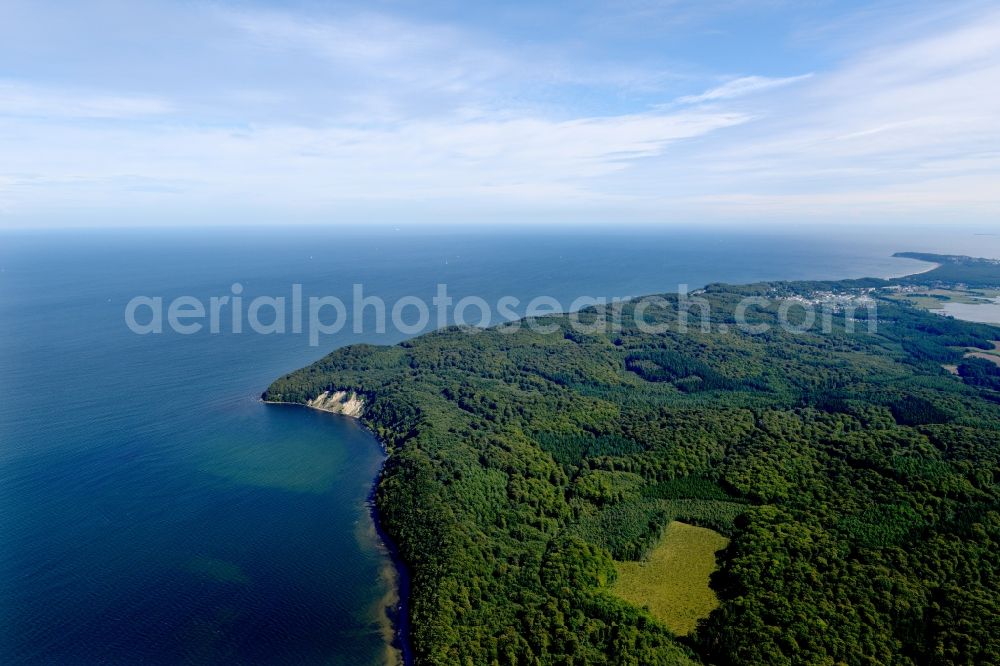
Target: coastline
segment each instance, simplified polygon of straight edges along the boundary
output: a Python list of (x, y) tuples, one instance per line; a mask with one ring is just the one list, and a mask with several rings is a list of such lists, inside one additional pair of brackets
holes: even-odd
[[(385, 468), (384, 461), (372, 484), (367, 502), (377, 543), (391, 562), (382, 571), (383, 578), (387, 583), (388, 590), (378, 601), (378, 619), (386, 644), (384, 664), (411, 666), (414, 662), (412, 650), (409, 640), (409, 604), (411, 589), (411, 581), (408, 568), (401, 556), (397, 546), (384, 530), (375, 501), (375, 496)], [(261, 399), (267, 404), (290, 404), (358, 419), (375, 438), (385, 455), (389, 455), (388, 448), (363, 419), (364, 406), (362, 401), (357, 410), (344, 411), (325, 407), (323, 403), (328, 396), (336, 398), (340, 403), (353, 402), (356, 396), (346, 391), (337, 391), (335, 396), (331, 390), (306, 403)], [(899, 280), (929, 273), (941, 268), (946, 263), (916, 259), (927, 266), (898, 276), (889, 276), (881, 280)], [(996, 342), (997, 348), (1000, 349), (1000, 342)]]
[(384, 663), (388, 666), (412, 666), (414, 662), (412, 651), (409, 641), (409, 602), (410, 580), (408, 568), (402, 559), (397, 546), (384, 530), (375, 502), (375, 495), (381, 476), (381, 469), (373, 484), (367, 501), (374, 531), (380, 548), (390, 561), (382, 570), (383, 577), (387, 584), (387, 591), (378, 602), (378, 620), (386, 643)]
[[(376, 601), (376, 616), (385, 644), (383, 663), (387, 666), (412, 666), (414, 662), (409, 640), (409, 598), (410, 582), (409, 573), (396, 545), (384, 530), (375, 502), (375, 497), (385, 463), (385, 459), (372, 483), (366, 500), (377, 549), (390, 560), (382, 569), (381, 574), (387, 585), (387, 592)], [(261, 396), (260, 402), (264, 404), (296, 406), (339, 415), (359, 422), (375, 439), (382, 451), (384, 456), (388, 456), (388, 448), (359, 416), (351, 413), (337, 412), (312, 404), (267, 399)]]
[[(928, 273), (935, 270), (939, 268), (944, 265), (942, 263), (924, 262), (929, 264), (928, 268), (910, 273), (900, 276), (893, 276), (887, 279), (898, 279), (910, 277), (923, 274)], [(917, 261), (923, 261), (922, 259)]]

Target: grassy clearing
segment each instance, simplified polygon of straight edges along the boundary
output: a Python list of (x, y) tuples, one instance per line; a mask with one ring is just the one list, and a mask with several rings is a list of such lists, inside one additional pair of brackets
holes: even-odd
[(926, 310), (935, 310), (942, 309), (944, 301), (939, 300), (928, 296), (917, 295), (915, 296), (910, 296), (904, 299), (907, 302), (911, 305)]
[(1000, 355), (990, 352), (976, 351), (965, 354), (965, 358), (973, 357), (983, 359), (991, 362), (999, 366), (1000, 366)]
[(699, 619), (706, 617), (718, 604), (717, 597), (709, 586), (709, 577), (716, 568), (716, 552), (726, 547), (728, 540), (715, 531), (675, 521), (669, 524), (660, 542), (653, 550), (647, 560), (640, 562), (616, 562), (618, 575), (611, 592), (630, 603), (645, 607), (677, 635), (685, 635), (694, 630)]
[(984, 350), (970, 347), (966, 350), (972, 353), (985, 354), (995, 356), (1000, 356), (1000, 341), (993, 341), (993, 349), (989, 350)]
[(1000, 294), (999, 290), (981, 289), (925, 289), (917, 291), (910, 291), (888, 295), (891, 300), (906, 302), (913, 306), (927, 310), (941, 310), (945, 303), (956, 303), (973, 305), (989, 303)]

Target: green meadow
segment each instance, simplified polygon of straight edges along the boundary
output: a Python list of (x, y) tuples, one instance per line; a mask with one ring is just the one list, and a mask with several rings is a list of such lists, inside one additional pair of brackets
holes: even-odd
[(725, 548), (729, 540), (713, 530), (673, 521), (668, 526), (661, 540), (644, 561), (616, 562), (617, 579), (612, 588), (613, 593), (628, 602), (646, 608), (677, 635), (686, 635), (694, 630), (699, 620), (707, 616), (719, 603), (714, 591), (709, 587), (709, 578), (716, 568), (716, 552)]

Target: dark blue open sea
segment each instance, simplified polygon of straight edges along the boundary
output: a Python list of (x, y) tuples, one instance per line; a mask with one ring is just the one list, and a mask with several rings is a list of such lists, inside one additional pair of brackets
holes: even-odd
[(700, 231), (534, 232), (356, 231), (293, 228), (280, 230), (92, 231), (6, 232), (0, 235), (0, 664), (274, 663), (372, 664), (385, 659), (386, 647), (380, 621), (391, 578), (365, 501), (383, 456), (375, 439), (353, 420), (300, 408), (260, 404), (258, 397), (272, 379), (351, 341), (397, 343), (403, 333), (343, 330), (311, 348), (306, 334), (265, 335), (222, 329), (220, 333), (136, 335), (125, 326), (124, 305), (137, 294), (162, 297), (227, 295), (238, 281), (247, 300), (259, 295), (288, 296), (293, 283), (301, 283), (305, 294), (350, 297), (353, 283), (391, 302), (407, 294), (429, 297), (441, 281), (455, 298), (551, 295), (567, 305), (575, 296), (622, 296), (676, 290), (679, 284), (787, 278), (835, 278), (908, 273), (926, 265), (888, 257), (894, 250), (957, 251), (996, 255), (997, 239), (950, 233), (948, 238), (853, 237)]

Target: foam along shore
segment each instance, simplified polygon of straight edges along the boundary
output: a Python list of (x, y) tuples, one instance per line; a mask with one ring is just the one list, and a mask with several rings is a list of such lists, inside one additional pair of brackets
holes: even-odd
[(333, 392), (326, 391), (306, 403), (311, 408), (356, 418), (360, 418), (363, 412), (364, 406), (363, 398), (352, 392), (341, 390)]

